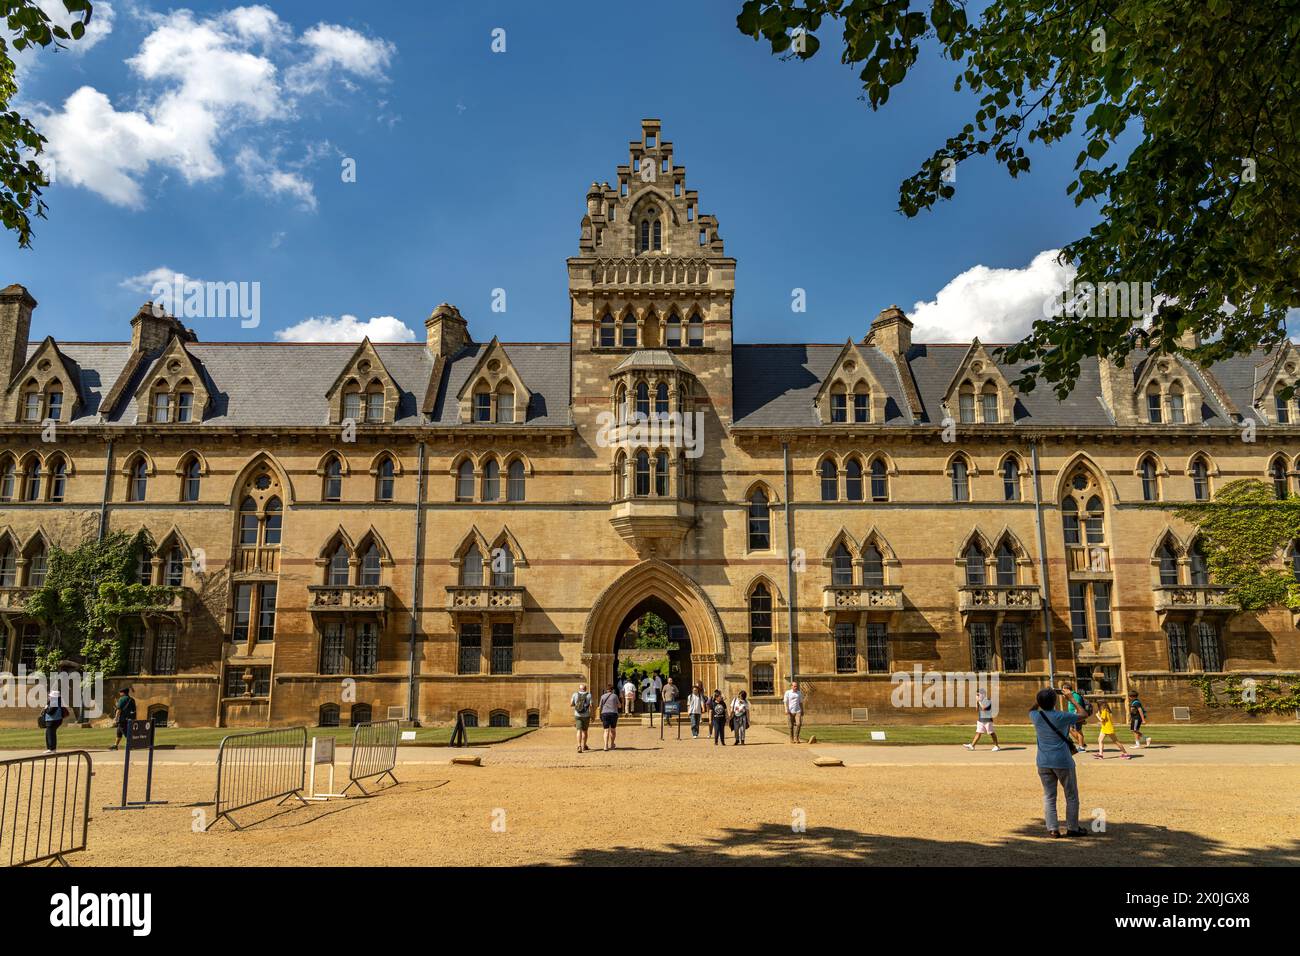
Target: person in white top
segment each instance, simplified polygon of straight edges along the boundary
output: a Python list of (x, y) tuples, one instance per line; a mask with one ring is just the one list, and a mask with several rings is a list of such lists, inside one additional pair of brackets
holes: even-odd
[(625, 679), (622, 690), (624, 701), (624, 713), (629, 714), (635, 712), (636, 686), (629, 677)]
[(687, 707), (690, 720), (692, 738), (698, 739), (701, 719), (706, 703), (706, 697), (700, 684), (695, 684), (687, 701)]
[(803, 695), (799, 688), (798, 682), (794, 681), (784, 695), (784, 702), (789, 724), (791, 743), (801, 743), (801, 732), (803, 712)]
[(749, 704), (746, 691), (741, 690), (731, 703), (731, 719), (735, 745), (745, 745), (745, 733), (749, 724)]

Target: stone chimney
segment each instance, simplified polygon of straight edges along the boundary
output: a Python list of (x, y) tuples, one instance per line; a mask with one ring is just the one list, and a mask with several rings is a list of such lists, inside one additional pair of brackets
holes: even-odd
[(911, 333), (914, 325), (897, 305), (892, 305), (880, 312), (871, 324), (866, 342), (889, 354), (906, 356), (911, 346)]
[(21, 284), (12, 284), (0, 291), (0, 378), (0, 392), (11, 384), (27, 361), (32, 311), (37, 305), (36, 301)]
[(1179, 347), (1184, 350), (1189, 351), (1196, 349), (1201, 343), (1199, 333), (1193, 328), (1187, 328), (1180, 333), (1176, 341)]
[(447, 303), (442, 303), (436, 307), (426, 321), (427, 347), (434, 357), (452, 357), (473, 342), (468, 330), (467, 322), (456, 307)]
[(168, 314), (158, 314), (160, 310), (156, 310), (154, 303), (146, 302), (141, 306), (136, 315), (131, 321), (132, 333), (131, 343), (133, 351), (143, 351), (148, 353), (161, 351), (174, 334), (186, 341), (195, 341), (197, 337), (176, 318)]

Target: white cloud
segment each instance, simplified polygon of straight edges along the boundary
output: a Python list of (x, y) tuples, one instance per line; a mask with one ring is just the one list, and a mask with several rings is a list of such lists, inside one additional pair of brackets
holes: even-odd
[[(235, 140), (234, 133), (294, 120), (298, 97), (325, 89), (327, 77), (341, 73), (367, 80), (382, 80), (396, 48), (386, 41), (370, 39), (349, 29), (322, 23), (304, 32), (301, 44), (293, 41), (292, 29), (266, 7), (251, 5), (201, 19), (187, 9), (149, 17), (152, 29), (127, 65), (141, 83), (135, 110), (119, 111), (104, 93), (83, 85), (66, 100), (61, 110), (34, 109), (38, 126), (47, 135), (59, 182), (86, 187), (116, 204), (140, 209), (145, 203), (145, 177), (172, 169), (190, 183), (216, 179), (226, 171), (222, 148)], [(307, 208), (315, 208), (315, 196), (301, 171), (237, 161), (240, 171), (274, 194), (290, 198)], [(284, 81), (291, 73), (311, 80), (296, 86)], [(250, 148), (246, 139), (239, 156)]]
[(166, 266), (160, 266), (146, 272), (125, 278), (119, 283), (120, 287), (131, 291), (149, 293), (159, 284), (165, 284), (172, 287), (178, 281), (182, 284), (195, 281), (201, 281)]
[(1057, 260), (1058, 250), (1046, 250), (1036, 255), (1029, 265), (1021, 269), (995, 268), (979, 265), (962, 272), (947, 283), (932, 300), (916, 302), (908, 314), (915, 326), (914, 338), (919, 341), (966, 342), (977, 336), (984, 342), (1017, 342), (1029, 332), (1033, 322), (1044, 317), (1044, 301), (1059, 295), (1072, 280), (1076, 271), (1073, 266), (1063, 266)]
[(317, 202), (312, 183), (299, 172), (280, 168), (273, 159), (262, 156), (254, 147), (244, 146), (238, 153), (235, 160), (245, 185), (256, 192), (268, 193), (274, 196), (286, 196), (297, 200), (300, 208), (310, 211), (316, 210)]
[(336, 318), (332, 316), (321, 316), (313, 317), (275, 332), (275, 340), (290, 342), (358, 342), (367, 337), (373, 342), (414, 342), (416, 338), (414, 331), (393, 316), (376, 316), (363, 322), (353, 315), (344, 314)]

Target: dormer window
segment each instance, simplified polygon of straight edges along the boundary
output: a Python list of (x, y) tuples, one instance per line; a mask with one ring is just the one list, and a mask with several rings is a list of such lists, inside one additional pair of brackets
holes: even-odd
[(23, 418), (25, 422), (33, 423), (41, 421), (42, 405), (42, 396), (40, 391), (33, 387), (24, 394), (24, 409)]
[(376, 384), (370, 387), (366, 394), (366, 422), (371, 424), (384, 422), (385, 396), (382, 388)]
[(973, 387), (968, 383), (964, 383), (960, 390), (958, 399), (959, 415), (959, 421), (964, 424), (975, 423), (975, 399)]
[(981, 415), (984, 423), (998, 423), (1000, 419), (998, 394), (996, 386), (991, 382), (987, 382), (984, 386), (981, 393)]
[(361, 416), (361, 393), (359, 389), (355, 388), (351, 388), (344, 392), (342, 406), (342, 419), (355, 422), (359, 420)]
[(50, 388), (47, 394), (47, 401), (46, 418), (56, 421), (60, 421), (63, 401), (63, 394), (61, 386), (55, 383)]
[(1158, 386), (1153, 385), (1148, 388), (1146, 395), (1147, 401), (1148, 422), (1154, 424), (1160, 424), (1163, 420), (1161, 395)]
[(847, 423), (847, 393), (844, 385), (836, 382), (831, 391), (831, 423)]
[(491, 423), (492, 411), (492, 396), (485, 386), (480, 386), (473, 396), (473, 421), (477, 423)]
[(515, 394), (513, 385), (509, 381), (504, 381), (498, 386), (497, 395), (497, 423), (511, 424), (515, 423)]
[(1275, 393), (1275, 404), (1276, 420), (1277, 424), (1290, 424), (1290, 401), (1283, 394), (1284, 386), (1279, 385)]
[(1171, 424), (1185, 424), (1184, 398), (1181, 385), (1174, 383), (1170, 388), (1168, 397), (1169, 413), (1169, 420)]
[(192, 390), (183, 387), (175, 392), (175, 420), (179, 423), (190, 423), (193, 418), (193, 402), (194, 396)]
[(864, 384), (860, 383), (855, 386), (853, 398), (853, 419), (855, 423), (865, 423), (870, 421), (870, 394)]
[(171, 416), (171, 396), (166, 390), (155, 391), (152, 404), (151, 419), (154, 423), (169, 423)]

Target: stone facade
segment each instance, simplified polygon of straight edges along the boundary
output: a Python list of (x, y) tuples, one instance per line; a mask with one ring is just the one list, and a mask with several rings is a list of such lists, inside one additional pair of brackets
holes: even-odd
[(1300, 359), (1292, 349), (1197, 369), (1180, 356), (1142, 356), (1127, 368), (1092, 362), (1070, 399), (1013, 390), (1015, 374), (984, 344), (913, 344), (907, 316), (891, 306), (844, 345), (745, 345), (732, 342), (736, 265), (654, 120), (645, 121), (614, 181), (590, 186), (577, 254), (568, 260), (572, 318), (568, 344), (481, 342), (455, 306), (436, 307), (423, 345), (204, 343), (175, 319), (142, 307), (125, 343), (28, 342), (35, 299), (17, 284), (0, 291), (0, 373), (6, 374), (0, 441), (0, 646), (9, 670), (29, 658), (41, 636), (22, 611), (48, 551), (112, 530), (148, 529), (157, 548), (141, 579), (176, 586), (173, 601), (125, 627), (129, 678), (142, 707), (181, 725), (255, 726), (396, 716), (437, 723), (470, 711), (479, 723), (565, 722), (576, 683), (605, 684), (628, 624), (646, 609), (663, 614), (681, 645), (678, 674), (728, 692), (749, 689), (759, 719), (779, 719), (779, 695), (795, 675), (809, 692), (810, 721), (964, 721), (970, 709), (894, 707), (894, 672), (997, 672), (1002, 710), (1014, 721), (1048, 678), (1048, 629), (1058, 679), (1079, 678), (1098, 695), (1140, 689), (1153, 719), (1243, 719), (1237, 711), (1207, 710), (1191, 681), (1205, 671), (1262, 675), (1300, 671), (1300, 632), (1289, 610), (1243, 613), (1205, 577), (1194, 539), (1170, 508), (1244, 476), (1277, 481), (1290, 492), (1297, 481), (1296, 407), (1274, 401), (1275, 388), (1295, 381)]

